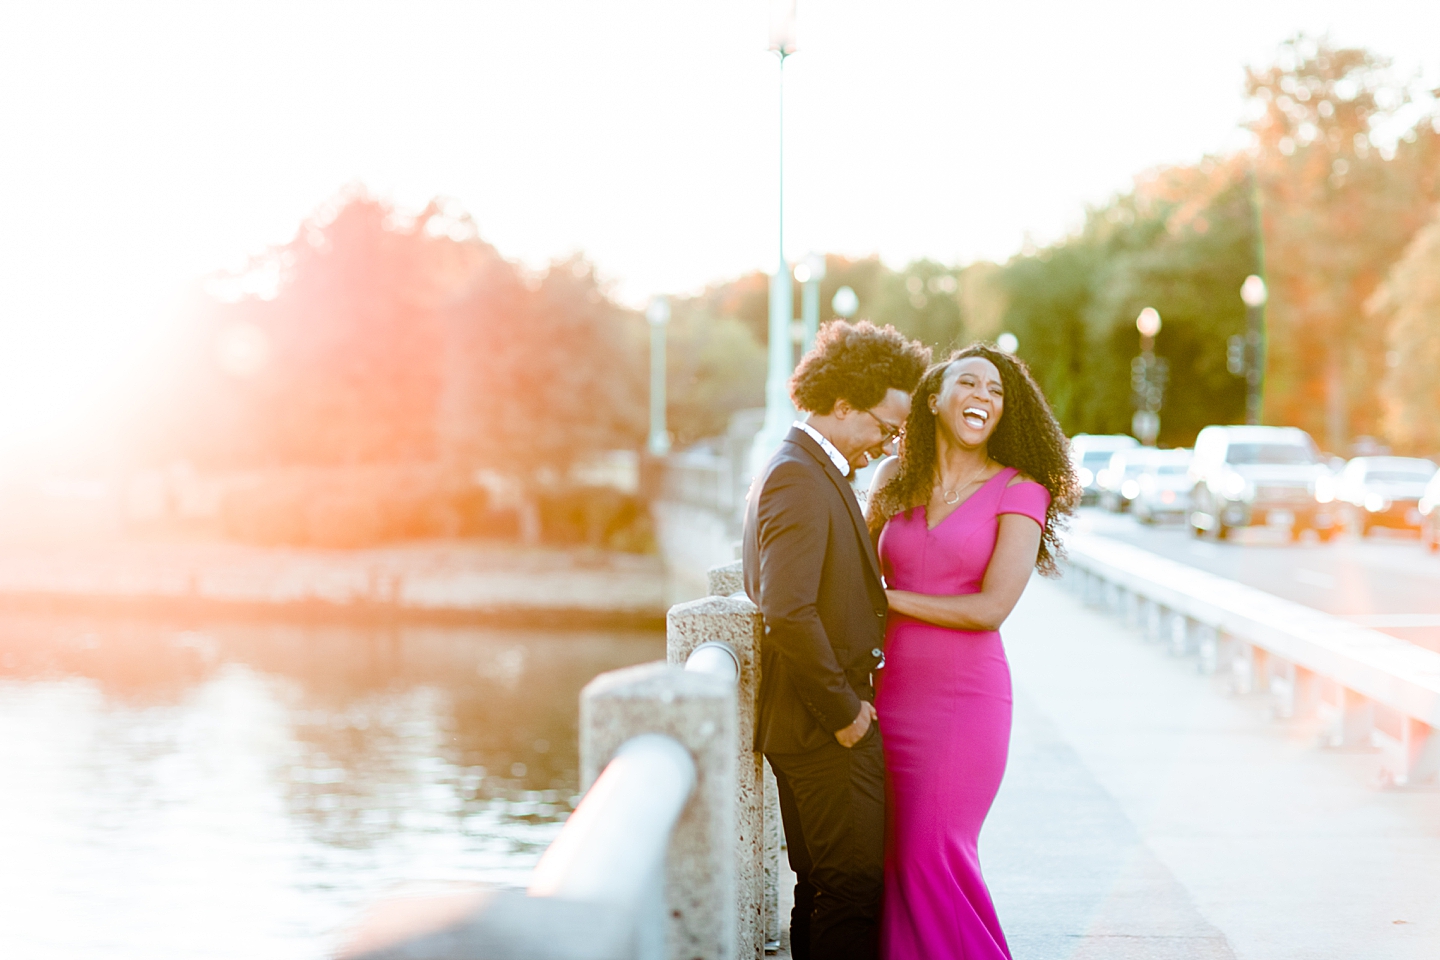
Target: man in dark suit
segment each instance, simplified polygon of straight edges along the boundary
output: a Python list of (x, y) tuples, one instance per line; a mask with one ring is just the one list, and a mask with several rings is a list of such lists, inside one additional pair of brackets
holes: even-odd
[(930, 350), (887, 327), (839, 321), (826, 325), (790, 380), (791, 396), (806, 418), (796, 424), (750, 488), (744, 534), (744, 587), (764, 617), (756, 749), (763, 751), (776, 776), (790, 863), (797, 876), (791, 924), (791, 953), (797, 960), (878, 957), (878, 914), (883, 887), (884, 773), (880, 736), (873, 702), (872, 672), (881, 666), (887, 605), (877, 557), (849, 478), (898, 438), (910, 409), (910, 395), (930, 359)]

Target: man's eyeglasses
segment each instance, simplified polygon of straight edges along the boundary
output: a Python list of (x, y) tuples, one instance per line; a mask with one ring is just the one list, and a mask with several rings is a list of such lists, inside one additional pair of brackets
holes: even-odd
[(882, 444), (888, 444), (898, 439), (903, 439), (905, 429), (903, 424), (896, 426), (888, 423), (877, 416), (867, 409), (862, 411), (872, 418), (881, 429), (883, 438)]

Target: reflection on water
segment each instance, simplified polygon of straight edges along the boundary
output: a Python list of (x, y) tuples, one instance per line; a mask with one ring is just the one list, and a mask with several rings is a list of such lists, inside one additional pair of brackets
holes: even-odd
[(577, 789), (576, 708), (579, 689), (599, 671), (664, 657), (663, 637), (650, 633), (532, 632), (439, 627), (352, 628), (255, 625), (185, 628), (76, 619), (5, 617), (0, 629), (0, 955), (29, 958), (320, 958), (358, 908), (402, 882), (479, 881), (520, 885), (570, 809)]

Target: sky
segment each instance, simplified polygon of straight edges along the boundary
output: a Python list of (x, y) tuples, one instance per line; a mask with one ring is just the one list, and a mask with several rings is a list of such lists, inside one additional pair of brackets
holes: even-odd
[[(682, 292), (778, 262), (779, 67), (766, 50), (770, 0), (523, 0), (182, 3), (0, 0), (0, 441), (62, 433), (134, 386), (155, 346), (174, 331), (200, 282), (292, 237), (299, 223), (348, 186), (359, 185), (409, 211), (440, 195), (460, 203), (503, 254), (534, 266), (582, 250), (625, 302), (640, 305), (653, 294)], [(895, 266), (923, 256), (949, 262), (1009, 258), (1026, 239), (1055, 240), (1142, 171), (1244, 146), (1243, 66), (1271, 63), (1280, 42), (1302, 30), (1392, 56), (1398, 72), (1440, 82), (1440, 2), (1255, 0), (977, 3), (966, 0), (798, 0), (799, 51), (785, 63), (785, 252), (793, 260), (812, 250), (881, 257)]]

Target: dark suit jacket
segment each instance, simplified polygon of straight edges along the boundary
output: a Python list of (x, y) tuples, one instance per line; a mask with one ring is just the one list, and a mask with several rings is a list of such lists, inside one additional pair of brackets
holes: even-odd
[(795, 753), (818, 749), (856, 718), (862, 698), (873, 700), (869, 674), (881, 663), (887, 605), (876, 555), (853, 491), (833, 462), (807, 433), (793, 427), (775, 455), (755, 479), (749, 494), (744, 532), (743, 561), (746, 594), (758, 605), (764, 619), (756, 748), (767, 753)]

